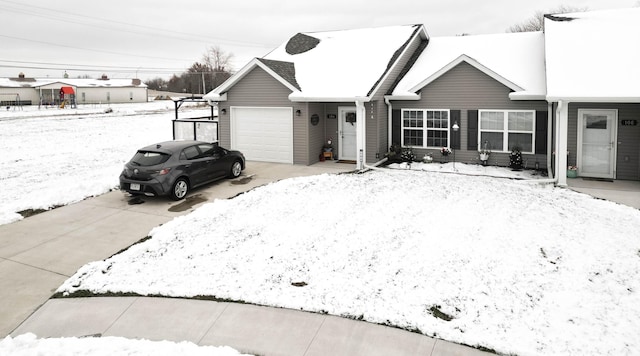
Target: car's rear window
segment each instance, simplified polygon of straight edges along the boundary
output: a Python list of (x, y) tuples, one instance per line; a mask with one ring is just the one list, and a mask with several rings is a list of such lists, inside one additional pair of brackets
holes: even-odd
[(170, 155), (158, 152), (138, 151), (134, 156), (131, 161), (134, 165), (143, 166), (152, 166), (164, 163), (169, 159)]

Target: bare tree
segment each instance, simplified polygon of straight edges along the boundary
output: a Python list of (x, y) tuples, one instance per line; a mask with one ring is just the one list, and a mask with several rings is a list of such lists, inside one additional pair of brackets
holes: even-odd
[(210, 74), (208, 77), (210, 84), (210, 89), (214, 89), (221, 84), (231, 76), (232, 67), (231, 66), (231, 62), (234, 57), (233, 53), (225, 52), (220, 46), (216, 45), (209, 48), (203, 56), (203, 63), (208, 67)]
[(542, 31), (544, 27), (544, 14), (556, 14), (576, 12), (583, 12), (589, 9), (586, 7), (577, 7), (562, 5), (557, 8), (545, 12), (541, 11), (538, 11), (530, 18), (522, 23), (513, 25), (508, 28), (506, 32), (514, 33), (517, 32), (527, 32)]
[(231, 71), (231, 61), (234, 57), (233, 53), (228, 53), (221, 49), (221, 46), (216, 45), (209, 48), (203, 57), (203, 63), (208, 65), (212, 70), (217, 71)]

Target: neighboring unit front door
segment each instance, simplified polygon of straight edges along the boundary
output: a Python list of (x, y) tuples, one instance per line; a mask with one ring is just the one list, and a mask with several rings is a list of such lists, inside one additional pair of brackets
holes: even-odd
[(356, 111), (356, 107), (339, 107), (339, 143), (338, 141), (339, 149), (339, 159), (346, 160), (357, 160), (357, 132)]
[(579, 175), (587, 177), (606, 178), (615, 179), (616, 138), (617, 132), (617, 110), (580, 109), (578, 112), (578, 148), (577, 163)]

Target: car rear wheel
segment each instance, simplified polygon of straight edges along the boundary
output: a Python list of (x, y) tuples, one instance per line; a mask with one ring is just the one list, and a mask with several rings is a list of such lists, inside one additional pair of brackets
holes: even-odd
[(242, 171), (242, 165), (240, 161), (235, 161), (232, 165), (229, 174), (229, 178), (236, 178), (240, 176)]
[(172, 199), (176, 200), (180, 200), (184, 198), (187, 194), (189, 190), (189, 186), (188, 181), (184, 178), (179, 178), (173, 185), (172, 189), (171, 194)]

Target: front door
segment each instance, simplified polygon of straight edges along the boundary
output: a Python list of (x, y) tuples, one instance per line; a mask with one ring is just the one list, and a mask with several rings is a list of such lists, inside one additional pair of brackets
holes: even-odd
[(357, 136), (356, 107), (339, 107), (339, 143), (338, 141), (339, 149), (339, 159), (346, 160), (357, 160)]
[(617, 132), (617, 110), (580, 109), (578, 112), (578, 148), (577, 163), (579, 175), (587, 177), (606, 178), (615, 179), (616, 138)]

